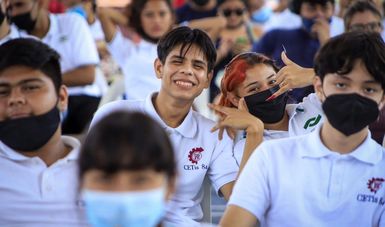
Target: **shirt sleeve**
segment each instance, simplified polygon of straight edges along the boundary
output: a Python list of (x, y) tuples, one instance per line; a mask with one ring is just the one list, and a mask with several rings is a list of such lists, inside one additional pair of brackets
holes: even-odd
[(226, 135), (224, 135), (224, 138), (218, 142), (218, 146), (216, 147), (211, 160), (210, 165), (208, 172), (208, 175), (216, 192), (218, 193), (221, 187), (226, 184), (236, 180), (237, 175), (239, 168), (233, 155), (233, 141)]
[(236, 183), (231, 196), (228, 204), (235, 205), (240, 207), (250, 212), (255, 215), (258, 220), (263, 220), (263, 216), (270, 205), (270, 194), (268, 174), (268, 167), (269, 161), (267, 155), (267, 150), (263, 142), (253, 153), (245, 166)]
[(273, 55), (274, 51), (274, 46), (276, 41), (275, 37), (275, 33), (273, 29), (272, 31), (268, 32), (264, 35), (262, 37), (259, 41), (255, 42), (251, 51), (263, 54), (269, 57), (270, 57)]
[[(71, 35), (71, 49), (75, 50), (75, 54), (72, 54), (71, 59), (73, 66), (78, 67), (86, 65), (95, 65), (99, 64), (99, 58), (95, 42), (92, 37), (91, 32), (85, 20), (79, 16), (74, 14), (71, 14), (64, 18), (71, 19), (73, 25), (73, 29)], [(65, 26), (66, 21), (61, 21), (61, 27)]]

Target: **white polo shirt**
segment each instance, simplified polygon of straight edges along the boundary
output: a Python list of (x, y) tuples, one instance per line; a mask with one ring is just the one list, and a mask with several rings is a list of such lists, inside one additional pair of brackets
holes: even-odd
[[(323, 115), (322, 104), (314, 92), (305, 97), (301, 103), (295, 104), (288, 104), (286, 107), (286, 111), (289, 117), (288, 131), (271, 130), (265, 129), (263, 134), (264, 140), (276, 139), (290, 137), (307, 134), (315, 130), (317, 126), (321, 124), (324, 118)], [(245, 140), (244, 138), (236, 142), (234, 150), (234, 155), (238, 163), (241, 161), (245, 144)]]
[(80, 144), (74, 137), (62, 136), (65, 144), (73, 148), (71, 152), (64, 158), (59, 160), (49, 167), (38, 157), (31, 158), (22, 155), (0, 142), (0, 226), (36, 227), (81, 226), (88, 226), (87, 223), (82, 204), (78, 198), (78, 164), (77, 162)]
[[(82, 66), (89, 65), (95, 65), (99, 64), (99, 58), (96, 46), (87, 23), (81, 16), (73, 13), (65, 13), (61, 14), (49, 14), (50, 24), (49, 30), (45, 37), (41, 41), (57, 51), (61, 56), (60, 61), (62, 74)], [(70, 96), (75, 95), (84, 95), (100, 97), (102, 93), (95, 81), (92, 85), (73, 87), (68, 87), (69, 94)], [(27, 35), (24, 31), (23, 36)]]
[(321, 127), (317, 127), (315, 131), (306, 135), (263, 142), (252, 155), (241, 174), (233, 191), (229, 204), (235, 205), (244, 208), (253, 214), (267, 226), (296, 226), (377, 226), (385, 226), (385, 149), (371, 139), (370, 133), (361, 145), (349, 154), (342, 155), (327, 148), (322, 142), (319, 135)]
[(103, 117), (114, 111), (120, 110), (139, 111), (147, 114), (157, 121), (163, 127), (170, 137), (174, 148), (177, 165), (178, 177), (176, 187), (176, 191), (168, 207), (168, 212), (166, 217), (166, 221), (184, 226), (189, 226), (193, 225), (194, 221), (202, 219), (203, 215), (200, 205), (203, 197), (203, 181), (206, 175), (209, 177), (215, 190), (218, 191), (224, 185), (235, 180), (238, 172), (238, 167), (232, 155), (233, 142), (230, 138), (226, 136), (220, 141), (217, 139), (219, 134), (209, 132), (215, 123), (191, 109), (179, 127), (173, 128), (166, 125), (157, 113), (151, 100), (152, 95), (149, 95), (145, 100), (135, 101), (120, 100), (106, 104), (97, 111), (91, 123), (91, 127)]
[(157, 45), (143, 40), (136, 44), (130, 40), (124, 37), (120, 31), (118, 31), (112, 41), (108, 45), (108, 49), (115, 61), (123, 71), (126, 99), (129, 100), (134, 100), (145, 99), (150, 94), (160, 90), (161, 81), (156, 76), (154, 69), (154, 62), (157, 57)]

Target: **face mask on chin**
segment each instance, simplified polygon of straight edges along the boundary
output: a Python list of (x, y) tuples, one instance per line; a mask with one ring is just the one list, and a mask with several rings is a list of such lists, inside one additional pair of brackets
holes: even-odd
[(51, 109), (51, 110), (44, 114), (36, 116), (31, 116), (22, 118), (7, 120), (0, 122), (0, 141), (9, 147), (17, 151), (29, 152), (37, 150), (45, 145), (51, 138), (54, 134), (58, 128), (60, 123), (60, 113), (56, 105)]
[(266, 99), (279, 90), (279, 84), (269, 89), (252, 95), (246, 96), (244, 98), (250, 113), (261, 120), (262, 122), (267, 123), (275, 123), (279, 122), (283, 118), (286, 111), (286, 105), (288, 97), (286, 92), (282, 94), (274, 99), (266, 102)]
[(356, 133), (360, 131), (366, 127), (377, 119), (379, 115), (379, 108), (377, 103), (371, 99), (362, 96), (355, 93), (351, 93), (347, 94), (335, 94), (327, 96), (325, 100), (322, 105), (323, 110), (329, 122), (333, 127), (346, 136), (349, 136)]

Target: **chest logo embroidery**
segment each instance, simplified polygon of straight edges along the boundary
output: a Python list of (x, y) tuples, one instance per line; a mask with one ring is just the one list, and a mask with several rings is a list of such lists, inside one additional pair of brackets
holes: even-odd
[(316, 126), (319, 122), (321, 118), (321, 116), (319, 113), (317, 116), (309, 119), (305, 122), (304, 129), (306, 129), (310, 127)]
[(368, 188), (371, 192), (376, 193), (382, 186), (382, 184), (385, 180), (382, 178), (372, 178), (371, 180), (370, 178), (367, 184)]
[(188, 158), (190, 162), (194, 164), (198, 164), (198, 161), (201, 160), (202, 156), (202, 152), (205, 150), (201, 147), (197, 147), (199, 148), (194, 148), (190, 151), (189, 152)]

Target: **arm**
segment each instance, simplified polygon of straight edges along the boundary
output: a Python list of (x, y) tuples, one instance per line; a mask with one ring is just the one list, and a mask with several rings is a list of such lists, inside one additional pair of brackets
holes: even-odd
[[(263, 122), (259, 119), (250, 114), (247, 109), (244, 99), (241, 99), (239, 102), (238, 109), (211, 104), (209, 106), (214, 110), (218, 112), (223, 115), (221, 120), (215, 125), (211, 131), (219, 130), (219, 139), (221, 140), (225, 129), (230, 128), (238, 130), (245, 130), (247, 134), (243, 155), (239, 168), (237, 178), (238, 178), (251, 155), (263, 140), (263, 133), (264, 127)], [(228, 200), (232, 192), (235, 183), (234, 181), (229, 183), (222, 186), (220, 190), (226, 200)], [(228, 134), (233, 134), (230, 129)]]
[(221, 218), (220, 225), (222, 227), (231, 227), (235, 226), (240, 227), (255, 227), (255, 226), (259, 227), (260, 225), (258, 220), (253, 214), (246, 210), (238, 206), (234, 205), (229, 205), (226, 209), (222, 219)]
[(105, 38), (106, 42), (109, 42), (114, 38), (117, 31), (117, 25), (122, 25), (126, 26), (128, 23), (128, 18), (126, 17), (121, 13), (115, 10), (106, 8), (98, 8), (98, 17), (101, 23), (103, 31), (105, 35)]
[(192, 28), (197, 28), (205, 31), (210, 37), (213, 41), (217, 39), (218, 39), (219, 33), (225, 26), (226, 24), (226, 20), (225, 18), (221, 16), (216, 16), (218, 17), (211, 17), (199, 19), (192, 20), (188, 22), (188, 26)]
[(81, 86), (88, 85), (93, 83), (95, 78), (95, 66), (93, 65), (86, 65), (74, 69), (67, 72), (63, 74), (63, 82), (66, 86), (70, 87), (75, 86)]

